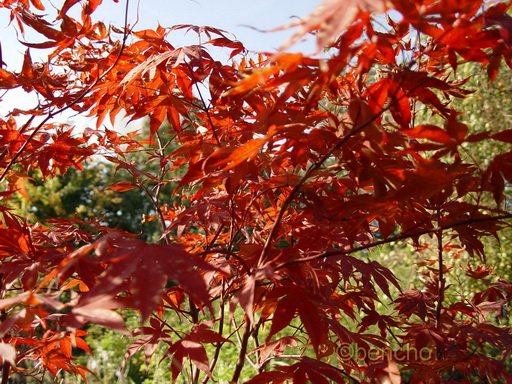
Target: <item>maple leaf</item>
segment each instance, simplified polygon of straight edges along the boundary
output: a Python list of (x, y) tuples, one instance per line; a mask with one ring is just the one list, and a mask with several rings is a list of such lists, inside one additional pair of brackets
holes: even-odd
[(202, 344), (207, 343), (228, 342), (230, 341), (222, 337), (217, 333), (207, 329), (206, 324), (200, 324), (194, 327), (190, 334), (186, 336), (179, 341), (175, 343), (168, 349), (167, 353), (172, 355), (172, 360), (171, 369), (173, 382), (175, 381), (183, 368), (183, 359), (188, 358), (199, 369), (206, 373), (211, 378), (211, 371), (208, 363), (208, 359), (205, 348)]
[[(213, 269), (208, 264), (196, 257), (185, 252), (179, 245), (165, 245), (147, 244), (139, 240), (110, 235), (96, 242), (96, 254), (110, 266), (83, 297), (90, 299), (93, 306), (97, 295), (109, 293), (113, 296), (128, 289), (129, 295), (123, 301), (131, 307), (139, 309), (144, 319), (148, 317), (160, 302), (164, 286), (169, 279), (179, 282), (179, 286), (184, 289), (194, 298), (203, 303), (208, 303), (209, 297), (206, 285), (201, 273)], [(151, 280), (147, 280), (147, 276), (152, 276)]]
[(131, 182), (120, 182), (118, 183), (117, 183), (108, 187), (107, 189), (112, 190), (118, 192), (125, 192), (139, 187), (135, 184)]
[(226, 159), (221, 162), (216, 162), (216, 164), (222, 164), (222, 162), (228, 163), (222, 170), (229, 170), (243, 162), (251, 159), (255, 157), (259, 151), (266, 141), (266, 139), (261, 138), (257, 138), (249, 141), (243, 145), (236, 148)]
[(73, 308), (69, 317), (69, 323), (78, 326), (92, 322), (120, 331), (125, 330), (124, 322), (122, 316), (114, 310), (120, 308), (121, 304), (108, 295), (96, 295), (93, 299), (85, 298), (77, 303)]
[(259, 360), (259, 364), (263, 365), (271, 355), (278, 356), (283, 353), (287, 346), (294, 347), (298, 347), (298, 341), (295, 337), (291, 336), (285, 336), (274, 341), (266, 343), (263, 345), (255, 349), (252, 353), (258, 353)]
[(67, 12), (71, 7), (80, 2), (80, 0), (66, 0), (60, 9), (58, 16), (58, 18), (62, 18)]
[(300, 28), (280, 49), (285, 50), (309, 33), (314, 32), (317, 42), (317, 51), (320, 51), (336, 40), (340, 34), (353, 22), (360, 11), (383, 12), (385, 9), (385, 1), (381, 0), (374, 1), (368, 0), (323, 0), (321, 4), (309, 15), (303, 19), (273, 30), (286, 29), (296, 27)]

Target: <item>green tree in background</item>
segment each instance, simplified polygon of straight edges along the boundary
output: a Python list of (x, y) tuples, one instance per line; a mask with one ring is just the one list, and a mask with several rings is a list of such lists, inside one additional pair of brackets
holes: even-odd
[[(474, 90), (474, 94), (465, 99), (458, 99), (454, 101), (456, 107), (463, 112), (460, 117), (461, 121), (467, 124), (471, 132), (476, 135), (505, 130), (512, 128), (512, 74), (503, 67), (496, 79), (491, 81), (487, 76), (480, 71), (477, 64), (465, 64), (458, 69), (456, 76), (460, 81), (467, 81), (467, 88)], [(484, 242), (486, 249), (487, 264), (493, 266), (492, 270), (500, 273), (504, 277), (509, 279), (512, 275), (512, 255), (510, 251), (512, 244), (512, 232), (509, 228), (502, 231), (494, 238), (486, 238)], [(506, 151), (510, 147), (509, 143), (494, 141), (483, 141), (474, 143), (466, 143), (462, 146), (466, 149), (462, 154), (473, 160), (479, 166), (482, 177), (486, 177), (484, 170), (488, 167), (491, 160), (498, 154)], [(501, 199), (501, 204), (507, 208), (512, 204), (512, 192), (511, 188), (505, 188), (504, 195)], [(480, 197), (484, 199), (493, 199), (497, 197), (490, 195)], [(497, 180), (490, 180), (491, 184)]]
[(142, 225), (142, 212), (146, 212), (150, 205), (146, 196), (139, 191), (128, 191), (120, 193), (106, 188), (116, 179), (122, 181), (122, 177), (116, 174), (114, 167), (107, 163), (88, 164), (80, 173), (74, 169), (70, 169), (63, 175), (45, 180), (38, 174), (33, 175), (31, 180), (25, 183), (24, 188), (31, 199), (19, 199), (19, 206), (15, 207), (17, 212), (31, 222), (44, 221), (57, 216), (70, 219), (75, 216), (82, 220), (96, 220), (109, 226), (136, 233), (149, 232)]
[[(154, 207), (153, 198), (161, 199), (168, 204), (172, 204), (172, 191), (177, 185), (176, 179), (178, 175), (175, 171), (164, 175), (166, 179), (158, 181), (160, 170), (158, 160), (172, 149), (172, 137), (167, 137), (165, 143), (166, 149), (160, 155), (155, 154), (160, 151), (156, 142), (145, 142), (138, 151), (129, 153), (124, 159), (124, 163), (114, 163), (102, 161), (91, 161), (85, 165), (84, 169), (79, 171), (70, 167), (65, 174), (46, 179), (38, 171), (34, 171), (30, 178), (19, 184), (20, 193), (11, 203), (14, 211), (30, 223), (43, 222), (56, 217), (70, 219), (75, 218), (86, 222), (90, 221), (106, 227), (113, 228), (136, 234), (147, 240), (158, 240), (158, 231), (159, 225)], [(133, 173), (137, 173), (138, 180), (146, 189), (135, 188)], [(141, 135), (147, 138), (147, 128), (143, 128)]]

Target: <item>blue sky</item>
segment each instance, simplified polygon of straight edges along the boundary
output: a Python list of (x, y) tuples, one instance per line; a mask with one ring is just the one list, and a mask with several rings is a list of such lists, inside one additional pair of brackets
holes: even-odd
[[(282, 32), (272, 32), (264, 33), (257, 30), (268, 30), (281, 26), (308, 15), (318, 4), (321, 0), (139, 0), (130, 0), (129, 22), (132, 26), (138, 18), (135, 30), (154, 28), (159, 24), (166, 27), (178, 24), (185, 24), (206, 25), (222, 29), (231, 33), (251, 51), (273, 51), (282, 45), (293, 32), (289, 30)], [(20, 69), (24, 52), (26, 48), (18, 42), (13, 30), (9, 23), (8, 12), (0, 12), (0, 40), (2, 47), (3, 59), (7, 64), (7, 69), (16, 71)], [(112, 0), (104, 0), (102, 4), (95, 13), (95, 20), (101, 20), (106, 24), (123, 25), (125, 4), (125, 0), (121, 0), (117, 3)], [(0, 117), (14, 106), (24, 108), (28, 107), (29, 98), (20, 91), (14, 91), (0, 101)], [(311, 40), (296, 45), (292, 50), (304, 50), (309, 53), (314, 53), (315, 47)], [(183, 44), (178, 34), (174, 34), (171, 41), (178, 46)], [(76, 4), (72, 10), (75, 15), (79, 14), (80, 5)], [(31, 50), (32, 58), (42, 57), (35, 50)], [(54, 1), (55, 6), (62, 4), (64, 0)], [(36, 40), (44, 41), (44, 37)]]
[[(276, 49), (286, 41), (293, 31), (261, 33), (256, 29), (267, 30), (287, 24), (299, 18), (307, 16), (319, 2), (319, 0), (171, 0), (130, 0), (129, 15), (129, 21), (132, 26), (137, 19), (136, 29), (156, 28), (157, 24), (167, 27), (178, 24), (185, 24), (206, 25), (223, 29), (233, 34), (252, 51), (271, 51)], [(8, 12), (0, 12), (0, 38), (4, 55), (9, 66), (19, 64), (26, 47), (19, 44), (12, 28), (9, 24)], [(94, 19), (101, 20), (106, 24), (123, 25), (126, 0), (121, 0), (117, 3), (112, 0), (105, 0), (95, 13)], [(80, 8), (79, 3), (70, 10), (73, 16), (78, 17)], [(313, 43), (299, 45), (300, 49), (313, 50)], [(57, 7), (63, 0), (53, 2)], [(37, 37), (37, 41), (43, 41), (46, 39)], [(50, 5), (48, 12), (53, 13)], [(26, 39), (31, 39), (30, 33)], [(33, 51), (34, 56), (37, 57), (37, 53)]]
[[(260, 51), (268, 51), (279, 47), (286, 39), (290, 32), (278, 33), (262, 33), (250, 28), (249, 26), (264, 30), (270, 29), (293, 21), (295, 17), (304, 17), (310, 13), (319, 2), (318, 0), (166, 0), (141, 0), (139, 4), (139, 28), (153, 28), (159, 23), (163, 26), (169, 26), (177, 24), (186, 24), (207, 25), (223, 29), (232, 33), (251, 50)], [(99, 14), (106, 22), (113, 19), (116, 24), (122, 24), (123, 0), (116, 4), (111, 0), (104, 0), (103, 10)], [(137, 1), (131, 0), (130, 13), (130, 20), (135, 20), (137, 9)]]

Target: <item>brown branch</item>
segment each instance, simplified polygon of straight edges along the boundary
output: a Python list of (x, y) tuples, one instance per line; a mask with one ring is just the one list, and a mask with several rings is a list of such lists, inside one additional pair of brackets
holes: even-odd
[[(1, 384), (8, 384), (10, 370), (10, 366), (9, 362), (5, 361), (4, 360), (2, 367), (2, 375)], [(4, 279), (4, 275), (0, 273), (0, 298), (4, 298), (5, 288)], [(3, 309), (0, 314), (0, 323), (3, 323), (7, 318), (7, 314), (5, 310), (6, 309)]]
[(244, 333), (242, 338), (242, 342), (240, 347), (240, 351), (234, 373), (232, 378), (229, 384), (237, 384), (240, 377), (241, 372), (243, 368), (247, 351), (248, 341), (252, 332), (251, 329), (251, 325), (249, 321), (246, 321)]
[[(223, 293), (220, 299), (220, 304), (219, 302), (220, 309), (220, 313), (218, 333), (221, 337), (224, 329), (225, 315), (225, 303), (223, 302), (223, 298), (225, 287), (224, 282), (222, 286)], [(224, 343), (224, 342), (220, 341), (215, 346), (215, 350), (214, 355), (212, 361), (210, 365), (210, 371), (213, 372), (218, 361), (220, 355), (221, 349)], [(203, 379), (202, 384), (206, 384), (209, 380), (209, 376), (205, 376), (204, 381)]]
[[(443, 230), (439, 229), (436, 233), (437, 238), (438, 256), (438, 295), (436, 309), (436, 327), (440, 332), (442, 325), (441, 313), (443, 308), (444, 295), (445, 291), (444, 265), (443, 258), (443, 243), (442, 238)], [(437, 346), (437, 356), (439, 360), (442, 356), (442, 352), (439, 346)]]
[(152, 204), (155, 208), (160, 222), (160, 224), (163, 230), (164, 239), (166, 244), (170, 244), (170, 240), (168, 234), (166, 234), (167, 227), (165, 223), (165, 217), (159, 203), (145, 185), (141, 182), (142, 183), (137, 184), (140, 189), (146, 193)]
[[(144, 184), (143, 186), (142, 182), (138, 185), (141, 190), (145, 192), (157, 212), (159, 219), (160, 225), (162, 228), (162, 235), (166, 244), (169, 244), (170, 242), (169, 234), (167, 232), (167, 226), (165, 222), (165, 217), (161, 208), (160, 203), (160, 194), (162, 186), (164, 182), (164, 178), (167, 171), (167, 166), (162, 166), (159, 171), (158, 180), (157, 184), (153, 187), (151, 192)], [(164, 146), (162, 143), (160, 136), (157, 131), (156, 135), (158, 147), (158, 152), (161, 161), (165, 156), (165, 149), (173, 139), (169, 140)], [(132, 176), (136, 176), (132, 174)]]
[(356, 247), (354, 247), (348, 250), (343, 250), (327, 251), (317, 255), (306, 257), (300, 259), (284, 262), (276, 266), (275, 271), (289, 266), (313, 261), (324, 258), (346, 255), (359, 251), (366, 250), (382, 245), (419, 236), (426, 234), (431, 234), (461, 226), (503, 220), (512, 218), (512, 213), (508, 213), (503, 215), (467, 219), (446, 224), (436, 228), (426, 229), (403, 234)]
[(355, 134), (361, 131), (371, 124), (386, 111), (390, 108), (390, 104), (379, 112), (375, 114), (364, 122), (359, 125), (354, 127), (346, 134), (323, 156), (308, 168), (308, 170), (294, 187), (283, 203), (276, 218), (269, 234), (266, 240), (259, 259), (259, 267), (261, 267), (270, 248), (270, 246), (277, 232), (279, 226), (288, 207), (304, 184), (311, 176), (318, 169), (328, 160), (330, 156)]
[(213, 122), (209, 109), (199, 88), (198, 84), (199, 82), (195, 76), (193, 69), (189, 63), (186, 63), (187, 66), (190, 72), (191, 76), (194, 81), (194, 85), (197, 91), (203, 107), (199, 109), (206, 113), (209, 122), (212, 130), (213, 135), (218, 146), (221, 147), (222, 145), (219, 138)]

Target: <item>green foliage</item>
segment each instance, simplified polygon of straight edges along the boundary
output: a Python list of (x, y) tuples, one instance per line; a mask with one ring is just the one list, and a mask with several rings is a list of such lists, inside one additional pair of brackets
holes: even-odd
[[(159, 150), (157, 142), (144, 142), (138, 151), (132, 151), (125, 156), (125, 161), (134, 164), (134, 169), (127, 169), (106, 161), (89, 161), (83, 169), (69, 168), (65, 173), (54, 177), (44, 178), (40, 172), (35, 171), (26, 179), (18, 185), (19, 193), (9, 202), (14, 211), (30, 223), (43, 222), (56, 217), (63, 219), (77, 219), (136, 234), (145, 240), (158, 241), (161, 234), (161, 227), (154, 208), (153, 193), (160, 170), (158, 159), (154, 154)], [(159, 188), (158, 195), (162, 204), (172, 205), (176, 200), (171, 193), (177, 184), (176, 179), (183, 170), (169, 172), (165, 176), (170, 179)], [(120, 191), (110, 187), (119, 183), (134, 183), (133, 172), (142, 171), (138, 180), (145, 188), (130, 187)], [(166, 140), (165, 153), (171, 152), (174, 147), (171, 136), (163, 134), (162, 140)], [(140, 136), (147, 137), (148, 128), (143, 128)]]
[(144, 193), (138, 190), (132, 190), (121, 193), (109, 190), (108, 186), (123, 179), (110, 163), (95, 163), (87, 166), (81, 171), (71, 168), (63, 175), (44, 180), (40, 174), (33, 174), (31, 179), (24, 183), (25, 192), (31, 199), (26, 199), (21, 196), (13, 201), (14, 211), (32, 223), (41, 222), (57, 217), (70, 219), (75, 217), (81, 220), (97, 221), (103, 225), (136, 233), (144, 233), (149, 237), (155, 230), (153, 224), (142, 224), (142, 215), (150, 209), (150, 203)]
[[(463, 112), (461, 118), (470, 128), (473, 133), (486, 132), (497, 132), (512, 128), (512, 74), (504, 64), (502, 69), (494, 81), (489, 80), (478, 68), (477, 64), (466, 64), (459, 69), (457, 76), (461, 79), (467, 79), (468, 88), (475, 90), (471, 98), (456, 100), (456, 107)], [(487, 238), (485, 242), (487, 263), (505, 279), (510, 279), (512, 275), (512, 259), (510, 251), (512, 244), (512, 233), (511, 229), (505, 229), (495, 238)], [(483, 171), (489, 165), (489, 161), (499, 153), (503, 153), (511, 144), (495, 141), (484, 141), (477, 143), (466, 144), (467, 151), (466, 155), (472, 157)], [(512, 203), (512, 192), (511, 188), (505, 188), (504, 206), (509, 208)]]

